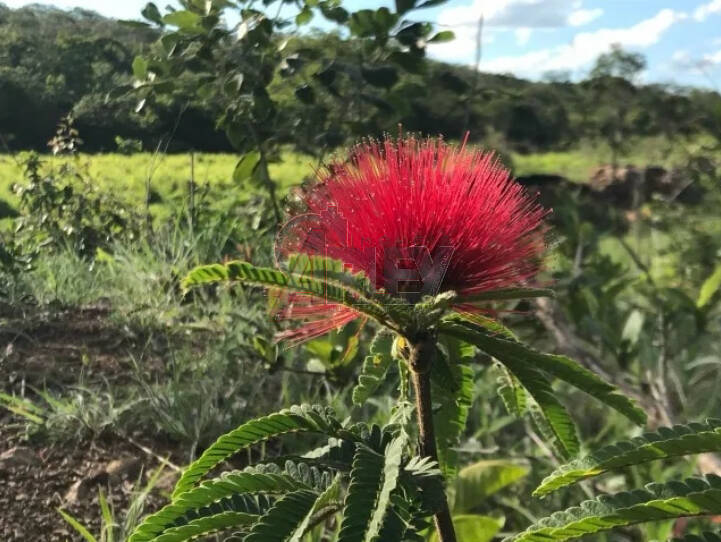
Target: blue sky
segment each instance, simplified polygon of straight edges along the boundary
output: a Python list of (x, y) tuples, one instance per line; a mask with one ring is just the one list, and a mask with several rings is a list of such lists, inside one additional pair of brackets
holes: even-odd
[[(432, 21), (455, 32), (458, 39), (447, 44), (436, 45), (431, 48), (431, 55), (447, 61), (472, 64), (475, 53), (477, 21), (483, 13), (484, 19), (482, 70), (539, 78), (549, 71), (569, 72), (574, 78), (584, 77), (597, 55), (607, 51), (614, 42), (647, 56), (649, 67), (642, 77), (647, 81), (677, 83), (721, 89), (721, 0), (451, 0), (442, 6), (415, 12), (413, 18)], [(63, 8), (82, 7), (109, 16), (121, 18), (136, 18), (147, 0), (51, 0), (47, 3)], [(390, 4), (392, 0), (350, 0), (343, 3), (351, 10)], [(13, 8), (34, 2), (24, 0), (0, 0)], [(323, 27), (327, 23), (313, 21)]]

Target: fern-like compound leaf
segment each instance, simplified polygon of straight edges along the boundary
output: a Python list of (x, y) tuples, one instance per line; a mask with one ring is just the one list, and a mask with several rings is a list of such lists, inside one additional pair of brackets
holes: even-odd
[(223, 264), (213, 264), (196, 267), (182, 280), (182, 288), (186, 290), (201, 285), (224, 282), (238, 282), (273, 289), (285, 290), (307, 295), (333, 303), (346, 306), (381, 322), (386, 322), (387, 312), (376, 299), (379, 295), (359, 288), (363, 284), (351, 276), (346, 280), (340, 280), (340, 273), (332, 273), (319, 279), (312, 274), (303, 274), (287, 273), (274, 268), (258, 267), (243, 261), (233, 261)]
[(662, 484), (649, 484), (643, 489), (606, 496), (584, 502), (579, 506), (560, 511), (540, 520), (521, 533), (505, 539), (505, 542), (552, 542), (569, 540), (619, 527), (654, 521), (660, 521), (677, 518), (721, 514), (721, 476), (707, 475), (705, 479), (691, 478), (681, 482), (670, 482)]
[(457, 321), (445, 321), (439, 325), (440, 332), (466, 340), (510, 368), (509, 364), (532, 366), (550, 375), (574, 386), (612, 408), (638, 424), (645, 425), (646, 415), (636, 402), (624, 395), (614, 386), (574, 361), (564, 356), (540, 353), (516, 341), (490, 333), (482, 327), (469, 322)]
[(130, 537), (128, 542), (148, 542), (154, 539), (191, 511), (195, 512), (222, 500), (238, 495), (250, 493), (279, 494), (302, 489), (309, 489), (307, 485), (286, 474), (265, 473), (255, 472), (252, 468), (242, 472), (237, 471), (225, 473), (218, 478), (206, 481), (197, 487), (183, 493), (174, 501), (157, 512), (145, 518)]
[(244, 542), (286, 542), (292, 538), (299, 527), (305, 520), (307, 516), (311, 511), (318, 497), (317, 493), (307, 490), (300, 490), (289, 494), (278, 500), (268, 512), (255, 523), (247, 537), (245, 537)]
[(557, 394), (553, 389), (550, 382), (543, 372), (531, 366), (508, 359), (505, 364), (514, 378), (518, 380), (529, 395), (528, 404), (528, 409), (533, 421), (546, 440), (550, 442), (558, 454), (562, 457), (568, 459), (577, 455), (580, 449), (580, 443), (576, 426), (572, 418), (565, 407), (557, 398)]
[(474, 371), (468, 364), (468, 359), (474, 355), (473, 350), (464, 348), (462, 342), (450, 337), (443, 337), (442, 344), (443, 350), (438, 352), (434, 365), (431, 371), (434, 399), (440, 406), (434, 413), (435, 432), (440, 467), (446, 477), (454, 477), (458, 467), (458, 455), (455, 449), (466, 426), (469, 411), (473, 401), (474, 381)]
[(656, 460), (695, 454), (721, 451), (721, 420), (708, 419), (705, 423), (694, 423), (660, 428), (654, 432), (646, 433), (633, 439), (605, 447), (587, 456), (573, 461), (560, 467), (543, 480), (533, 494), (537, 496), (544, 496), (557, 489), (613, 470)]
[(528, 404), (527, 396), (526, 392), (518, 380), (506, 367), (499, 363), (495, 364), (500, 374), (497, 380), (498, 384), (497, 391), (502, 400), (507, 411), (514, 416), (520, 418), (526, 413)]
[(359, 378), (358, 385), (353, 389), (352, 396), (353, 403), (357, 405), (362, 405), (371, 396), (385, 380), (385, 376), (393, 361), (391, 351), (394, 339), (393, 334), (386, 330), (381, 330), (371, 343), (369, 355), (365, 358)]
[(338, 542), (370, 542), (376, 540), (383, 526), (383, 522), (391, 502), (391, 495), (397, 486), (405, 443), (405, 437), (403, 434), (388, 444), (383, 455), (377, 453), (362, 445), (358, 445), (350, 478), (351, 479), (343, 511), (343, 520), (341, 524)]
[(195, 519), (183, 525), (169, 529), (159, 536), (152, 539), (155, 542), (180, 542), (232, 528), (251, 524), (257, 520), (258, 516), (253, 515), (240, 512), (228, 511)]
[(330, 485), (326, 489), (315, 501), (313, 505), (304, 518), (298, 525), (288, 538), (288, 542), (301, 542), (303, 537), (313, 521), (316, 517), (321, 516), (328, 511), (332, 512), (340, 508), (342, 504), (340, 501), (341, 487), (341, 478), (339, 474)]
[(337, 436), (342, 428), (341, 423), (334, 419), (332, 411), (323, 407), (312, 407), (305, 405), (292, 407), (288, 409), (246, 422), (234, 430), (221, 436), (217, 441), (204, 451), (202, 455), (185, 470), (176, 485), (173, 495), (174, 499), (191, 488), (207, 473), (221, 462), (242, 450), (273, 437), (296, 432), (308, 432), (319, 433), (331, 436)]

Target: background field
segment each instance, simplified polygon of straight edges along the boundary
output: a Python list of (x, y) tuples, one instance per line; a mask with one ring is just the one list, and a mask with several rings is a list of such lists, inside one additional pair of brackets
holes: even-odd
[[(238, 154), (200, 152), (173, 154), (160, 153), (108, 154), (79, 154), (72, 157), (44, 154), (40, 156), (43, 173), (51, 177), (67, 165), (80, 170), (93, 185), (113, 193), (133, 204), (144, 204), (148, 180), (152, 189), (165, 200), (181, 197), (187, 192), (187, 183), (191, 176), (191, 161), (194, 165), (195, 183), (200, 186), (208, 185), (215, 188), (236, 190), (253, 189), (248, 184), (237, 186), (231, 178), (238, 159)], [(597, 169), (611, 162), (612, 153), (604, 142), (586, 142), (577, 148), (562, 151), (523, 153), (513, 151), (501, 154), (508, 157), (513, 174), (518, 177), (534, 175), (558, 175), (576, 183), (585, 184)], [(637, 139), (622, 164), (638, 167), (655, 166), (672, 169), (681, 165), (702, 147), (712, 144), (712, 140), (707, 137), (683, 141), (671, 141), (662, 137)], [(313, 177), (318, 158), (286, 150), (270, 166), (271, 175), (283, 192)], [(0, 155), (0, 197), (14, 207), (18, 200), (11, 187), (23, 179), (23, 154), (11, 155)], [(481, 148), (494, 149), (492, 143), (480, 144)]]

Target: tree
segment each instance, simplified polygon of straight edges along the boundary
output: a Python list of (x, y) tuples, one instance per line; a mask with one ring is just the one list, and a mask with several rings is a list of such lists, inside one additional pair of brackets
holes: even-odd
[(619, 166), (619, 158), (628, 150), (628, 143), (633, 131), (633, 115), (637, 113), (638, 90), (635, 85), (640, 74), (646, 68), (646, 61), (642, 55), (624, 51), (620, 45), (614, 45), (610, 52), (601, 55), (596, 62), (585, 85), (590, 100), (587, 105), (592, 114), (591, 125), (607, 141), (612, 153), (612, 165), (614, 173)]
[[(306, 0), (297, 4), (298, 10), (291, 18), (279, 8), (274, 14), (254, 8), (252, 2), (241, 1), (239, 5), (221, 0), (204, 2), (181, 0), (181, 8), (162, 15), (155, 4), (149, 3), (143, 11), (144, 17), (161, 29), (162, 35), (149, 54), (137, 57), (132, 64), (135, 80), (132, 90), (138, 94), (138, 110), (157, 96), (177, 92), (196, 95), (196, 100), (215, 112), (218, 127), (224, 130), (233, 148), (241, 155), (233, 177), (237, 183), (251, 182), (267, 190), (275, 221), (280, 222), (281, 216), (274, 182), (269, 175), (268, 164), (278, 156), (281, 143), (293, 141), (306, 148), (309, 127), (316, 132), (315, 142), (323, 149), (343, 142), (346, 128), (355, 136), (373, 133), (369, 128), (379, 116), (400, 119), (390, 97), (399, 80), (399, 70), (420, 75), (425, 71), (425, 43), (452, 40), (453, 34), (447, 31), (434, 33), (432, 24), (413, 22), (404, 18), (415, 8), (443, 3), (408, 0), (396, 2), (396, 12), (384, 7), (347, 12), (338, 0)], [(354, 43), (331, 49), (299, 47), (296, 43), (299, 30), (317, 14), (338, 25), (352, 36)], [(287, 101), (291, 92), (297, 102), (302, 105), (300, 114), (291, 117), (281, 111), (281, 102)], [(327, 102), (340, 101), (339, 117), (327, 116)], [(228, 27), (224, 21), (237, 19), (238, 23)], [(278, 6), (297, 3), (284, 0)], [(181, 87), (180, 80), (188, 83), (184, 91)]]

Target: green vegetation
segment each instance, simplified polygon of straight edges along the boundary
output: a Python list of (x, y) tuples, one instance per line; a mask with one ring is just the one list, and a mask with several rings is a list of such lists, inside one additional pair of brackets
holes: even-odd
[[(584, 81), (526, 81), (427, 60), (424, 44), (454, 37), (427, 24), (405, 22), (422, 13), (423, 0), (398, 0), (391, 9), (348, 11), (337, 0), (302, 0), (291, 16), (262, 11), (259, 2), (238, 13), (230, 2), (181, 0), (178, 12), (164, 12), (152, 3), (143, 9), (144, 22), (122, 23), (80, 11), (0, 7), (0, 103), (12, 104), (0, 110), (0, 470), (3, 486), (24, 496), (8, 502), (0, 520), (0, 538), (125, 541), (209, 540), (370, 540), (447, 541), (450, 519), (459, 541), (564, 540), (616, 528), (597, 539), (623, 541), (684, 539), (718, 527), (721, 465), (712, 453), (721, 453), (718, 414), (721, 408), (721, 97), (717, 92), (639, 84), (643, 58), (616, 48), (601, 56)], [(398, 122), (411, 131), (459, 141), (469, 129), (471, 142), (494, 150), (548, 209), (548, 253), (536, 282), (459, 300), (484, 306), (481, 314), (460, 312), (451, 292), (396, 306), (362, 276), (350, 275), (340, 262), (293, 256), (286, 263), (273, 252), (280, 223), (304, 210), (301, 199), (317, 167), (361, 137), (397, 132)], [(275, 339), (289, 324), (274, 317), (288, 292), (310, 292), (367, 316), (294, 347)], [(338, 34), (305, 31), (315, 16), (339, 25)], [(142, 468), (123, 475), (111, 473), (114, 461), (131, 457)], [(427, 372), (420, 360), (432, 343), (434, 360)], [(304, 275), (297, 267), (322, 263)]]
[[(244, 150), (238, 137), (225, 138), (230, 125), (257, 115), (233, 104), (238, 95), (263, 94), (269, 116), (255, 118), (257, 134), (315, 155), (361, 137), (396, 131), (399, 121), (408, 130), (459, 140), (468, 129), (473, 142), (494, 141), (493, 148), (524, 153), (564, 150), (587, 138), (592, 148), (602, 141), (623, 163), (628, 153), (634, 157), (637, 138), (719, 133), (721, 98), (715, 91), (639, 83), (637, 75), (646, 62), (621, 50), (607, 54), (581, 83), (555, 78), (534, 83), (507, 75), (477, 74), (470, 68), (427, 60), (417, 43), (452, 39), (451, 31), (437, 33), (427, 24), (399, 26), (399, 16), (388, 12), (374, 21), (369, 9), (354, 18), (344, 8), (323, 2), (321, 12), (313, 8), (298, 20), (280, 20), (269, 34), (271, 22), (256, 27), (249, 11), (248, 38), (210, 47), (218, 35), (199, 33), (187, 16), (188, 27), (152, 15), (147, 24), (125, 24), (82, 10), (64, 11), (33, 6), (15, 10), (0, 5), (0, 102), (17, 104), (0, 111), (0, 149), (46, 151), (49, 137), (62, 116), (72, 114), (84, 140), (82, 148), (89, 152), (126, 151), (141, 146), (146, 153), (158, 149), (224, 152)], [(322, 17), (338, 25), (349, 25), (353, 39), (345, 40), (335, 33), (297, 32)], [(276, 46), (271, 54), (250, 60), (254, 40)], [(212, 51), (218, 58), (203, 58), (197, 51)], [(162, 32), (172, 36), (163, 43), (157, 41)], [(378, 41), (368, 39), (375, 31), (383, 35)], [(216, 71), (220, 57), (228, 63)], [(410, 10), (411, 18), (424, 12)]]
[[(155, 193), (153, 203), (163, 205), (183, 197), (187, 194), (188, 182), (193, 174), (196, 184), (200, 187), (209, 186), (220, 191), (238, 186), (231, 179), (237, 156), (230, 154), (205, 153), (181, 154), (135, 153), (131, 155), (111, 154), (64, 156), (44, 155), (40, 157), (42, 174), (53, 177), (65, 167), (69, 166), (80, 171), (85, 178), (97, 188), (112, 194), (134, 205), (144, 205), (149, 181), (151, 190)], [(282, 153), (279, 162), (270, 164), (270, 171), (284, 192), (291, 186), (299, 185), (312, 174), (317, 159), (290, 152)], [(0, 155), (0, 197), (14, 207), (18, 205), (18, 197), (12, 190), (13, 184), (22, 184), (24, 176), (23, 154), (15, 155)]]

